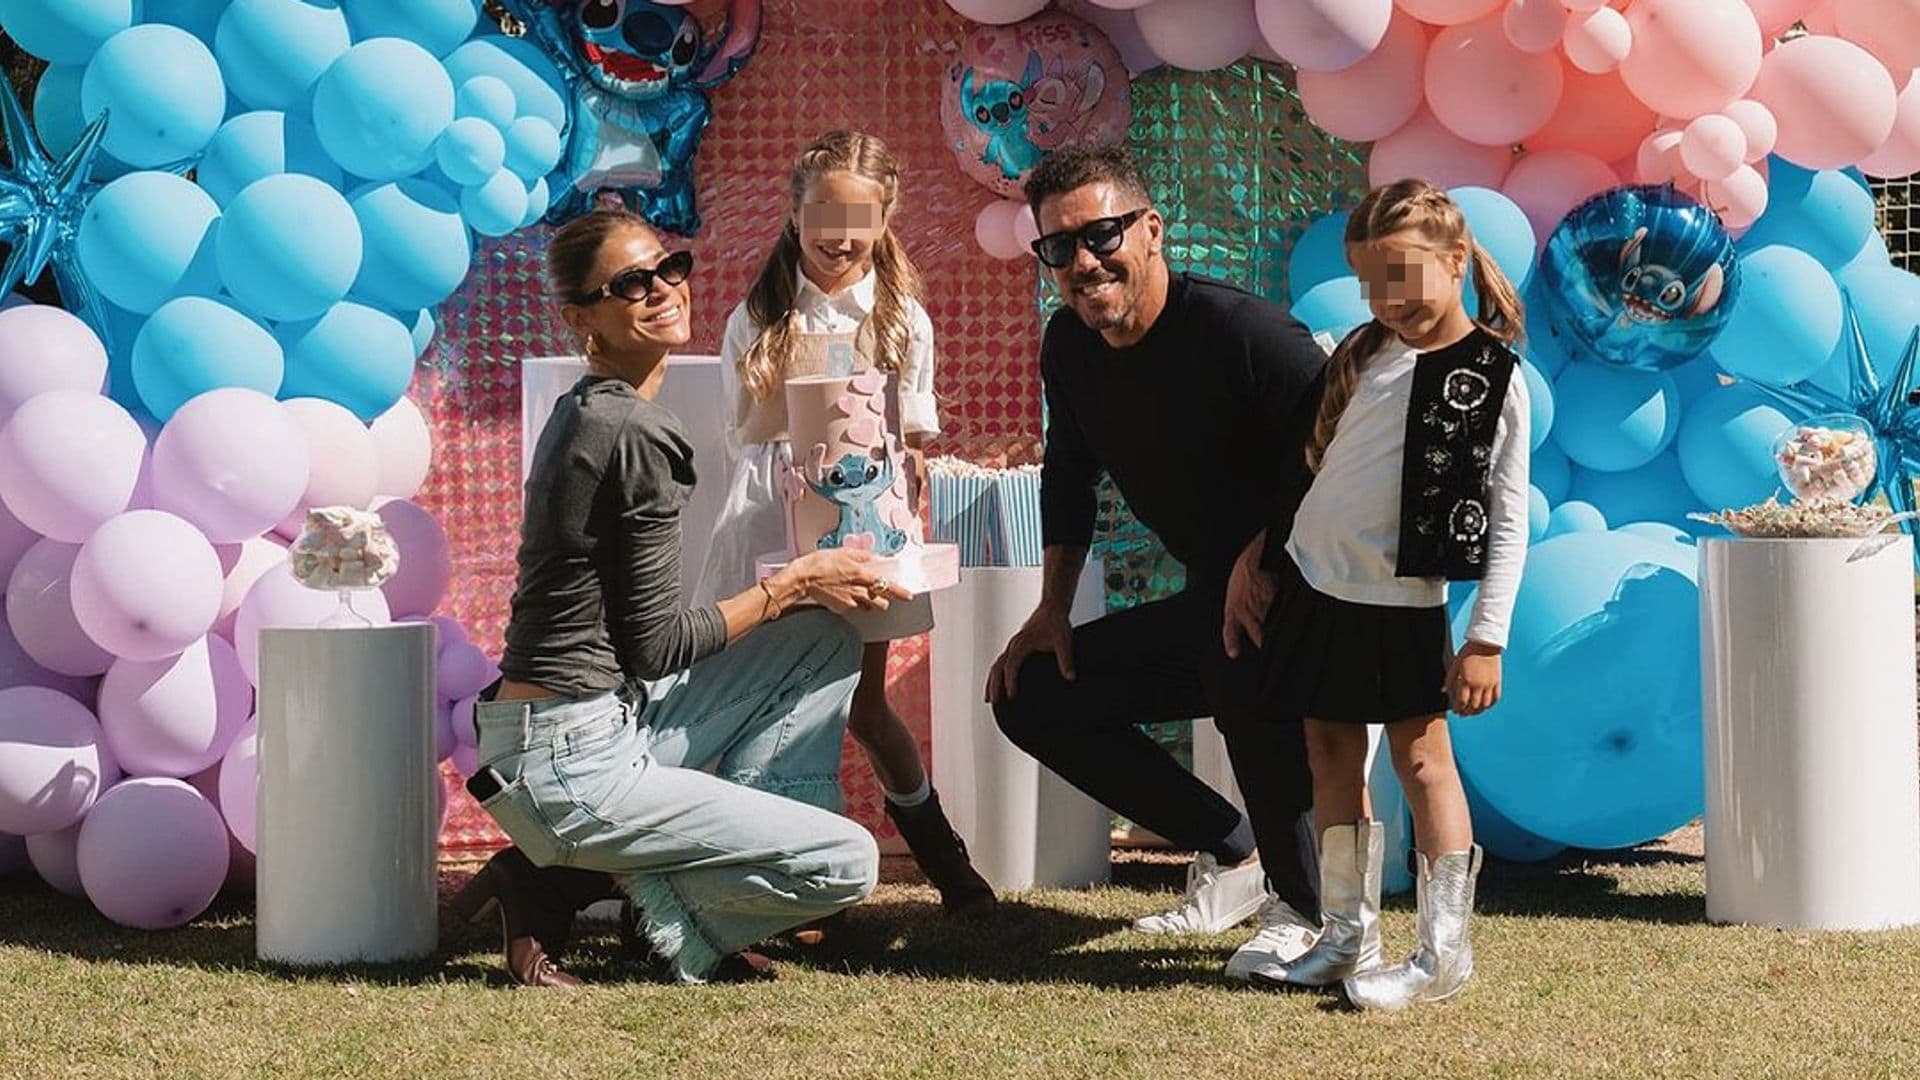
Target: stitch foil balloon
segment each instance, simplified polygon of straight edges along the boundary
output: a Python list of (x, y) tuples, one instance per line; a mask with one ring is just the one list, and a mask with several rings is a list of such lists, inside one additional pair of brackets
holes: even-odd
[(1701, 354), (1722, 330), (1738, 297), (1740, 280), (1733, 244), (1715, 213), (1669, 186), (1621, 187), (1591, 198), (1568, 215), (1553, 232), (1539, 262), (1544, 295), (1553, 328), (1577, 341), (1593, 358), (1617, 367), (1665, 371)]
[(1052, 11), (1009, 26), (975, 25), (960, 43), (955, 61), (949, 66), (942, 96), (942, 123), (961, 170), (1002, 197), (1019, 197), (1025, 176), (1047, 151), (1071, 144), (1102, 143), (1124, 138), (1131, 118), (1127, 71), (1117, 50), (1098, 28), (1071, 16)]

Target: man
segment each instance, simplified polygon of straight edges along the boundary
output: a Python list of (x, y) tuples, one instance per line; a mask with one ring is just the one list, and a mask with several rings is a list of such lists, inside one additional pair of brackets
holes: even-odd
[[(1182, 906), (1134, 924), (1146, 932), (1218, 932), (1261, 910), (1261, 931), (1229, 961), (1227, 974), (1244, 980), (1262, 964), (1287, 962), (1310, 946), (1319, 924), (1311, 833), (1302, 814), (1312, 803), (1301, 722), (1257, 715), (1258, 634), (1274, 585), (1259, 563), (1268, 523), (1289, 520), (1314, 399), (1308, 392), (1327, 356), (1310, 334), (1281, 308), (1230, 286), (1171, 271), (1161, 253), (1165, 227), (1125, 149), (1106, 147), (1060, 149), (1033, 169), (1025, 189), (1043, 236), (1033, 245), (1066, 302), (1045, 331), (1040, 357), (1049, 424), (1041, 483), (1045, 583), (1041, 603), (994, 664), (986, 691), (1006, 737), (1090, 796), (1196, 855)], [(1110, 475), (1136, 515), (1187, 568), (1188, 584), (1182, 593), (1070, 629), (1068, 614), (1095, 524), (1095, 485), (1102, 470)], [(1247, 815), (1186, 770), (1137, 725), (1211, 715), (1221, 730), (1248, 809)]]

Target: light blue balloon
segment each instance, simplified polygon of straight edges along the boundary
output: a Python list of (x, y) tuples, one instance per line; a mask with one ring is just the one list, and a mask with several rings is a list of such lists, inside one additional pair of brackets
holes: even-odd
[(1709, 352), (1722, 369), (1734, 376), (1783, 386), (1800, 382), (1826, 364), (1841, 339), (1843, 312), (1840, 292), (1830, 273), (1817, 259), (1798, 248), (1774, 244), (1748, 250), (1740, 259), (1743, 295)]
[(1529, 512), (1528, 516), (1529, 534), (1529, 542), (1538, 542), (1544, 538), (1550, 525), (1551, 508), (1547, 497), (1537, 486), (1529, 485)]
[(489, 75), (478, 75), (459, 84), (456, 90), (455, 109), (456, 118), (480, 118), (503, 132), (514, 122), (517, 109), (516, 98), (512, 87), (503, 79)]
[(552, 125), (537, 117), (521, 117), (513, 123), (506, 133), (506, 166), (523, 181), (523, 186), (543, 177), (557, 165), (562, 151), (562, 145), (559, 133)]
[[(1892, 381), (1899, 359), (1915, 327), (1920, 325), (1920, 277), (1894, 265), (1867, 265), (1854, 267), (1837, 277), (1837, 283), (1852, 301), (1862, 335), (1875, 370), (1883, 384)], [(1840, 394), (1846, 385), (1852, 346), (1850, 333), (1844, 333), (1831, 361), (1816, 371), (1811, 380)]]
[(482, 16), (479, 0), (341, 0), (350, 26), (357, 40), (385, 37), (403, 38), (421, 46), (436, 57), (445, 56), (469, 37)]
[(516, 116), (537, 116), (562, 131), (568, 123), (568, 95), (565, 82), (558, 69), (535, 45), (522, 38), (513, 38), (502, 35), (488, 35), (467, 41), (445, 57), (445, 68), (456, 86), (480, 75), (494, 76), (507, 82), (516, 96)]
[(1795, 421), (1763, 392), (1739, 382), (1705, 393), (1688, 411), (1677, 444), (1679, 460), (1689, 487), (1706, 506), (1716, 510), (1742, 508), (1762, 501), (1782, 488), (1772, 450), (1773, 441)]
[(101, 145), (119, 160), (138, 167), (158, 167), (199, 155), (219, 127), (226, 111), (226, 93), (218, 63), (203, 42), (177, 27), (151, 23), (124, 30), (103, 44), (86, 66), (81, 92), (83, 113), (89, 121), (109, 109), (112, 114)]
[(84, 211), (77, 237), (79, 259), (88, 278), (108, 301), (135, 314), (147, 315), (178, 294), (209, 294), (219, 286), (213, 248), (220, 211), (206, 192), (188, 180), (168, 172), (142, 171), (117, 179), (103, 187)]
[(284, 323), (277, 327), (274, 335), (285, 351), (285, 374), (279, 393), (282, 398), (315, 397), (335, 402), (369, 423), (392, 406), (405, 392), (412, 378), (415, 356), (412, 332), (405, 324), (385, 312), (348, 300), (335, 304), (317, 319)]
[(1561, 535), (1582, 532), (1605, 532), (1608, 528), (1608, 523), (1604, 515), (1593, 505), (1577, 500), (1571, 500), (1560, 503), (1551, 510), (1543, 539)]
[(1359, 279), (1352, 274), (1327, 281), (1313, 287), (1292, 308), (1292, 315), (1313, 332), (1362, 323), (1372, 320), (1372, 313), (1363, 295)]
[(436, 160), (442, 173), (452, 182), (463, 187), (484, 183), (504, 166), (508, 145), (499, 130), (483, 119), (470, 117), (454, 120), (441, 135), (435, 147)]
[(281, 346), (263, 326), (223, 303), (202, 297), (183, 297), (168, 302), (150, 316), (134, 343), (131, 368), (134, 382), (143, 402), (155, 418), (166, 422), (183, 403), (206, 391), (226, 387), (244, 387), (272, 395), (279, 391), (284, 361)]
[(317, 80), (352, 44), (346, 19), (333, 0), (234, 0), (219, 20), (213, 48), (236, 96), (249, 107), (306, 114)]
[(311, 123), (305, 118), (276, 111), (257, 111), (241, 114), (226, 121), (211, 140), (196, 170), (197, 181), (224, 207), (241, 191), (260, 179), (282, 173), (298, 173), (310, 176), (338, 189), (344, 175), (321, 146)]
[(212, 44), (215, 40), (218, 22), (229, 5), (229, 0), (141, 0), (141, 21), (151, 23), (163, 23), (181, 28), (207, 43)]
[(363, 242), (355, 212), (338, 191), (317, 179), (292, 172), (262, 178), (239, 193), (229, 204), (218, 234), (217, 250), (223, 283), (242, 310), (273, 321), (317, 318), (346, 296), (362, 265)]
[(314, 86), (313, 117), (322, 144), (337, 163), (353, 175), (376, 181), (397, 179), (418, 172), (434, 162), (434, 144), (453, 119), (453, 86), (444, 68), (433, 56), (414, 43), (394, 38), (380, 38), (354, 45), (330, 67)]
[(133, 25), (136, 14), (134, 0), (0, 0), (0, 25), (24, 51), (54, 64), (85, 64), (109, 38)]
[(1891, 258), (1887, 243), (1884, 236), (1876, 230), (1870, 236), (1859, 252), (1853, 259), (1833, 272), (1836, 280), (1847, 275), (1870, 269), (1890, 265)]
[(1722, 385), (1722, 374), (1718, 364), (1709, 356), (1703, 356), (1665, 372), (1673, 380), (1679, 392), (1683, 415), (1685, 408), (1705, 393)]
[(1620, 532), (1579, 532), (1550, 537), (1529, 550), (1503, 661), (1502, 700), (1493, 710), (1452, 730), (1462, 776), (1492, 809), (1519, 828), (1545, 841), (1595, 849), (1626, 847), (1664, 835), (1701, 813), (1703, 797), (1699, 677), (1698, 553), (1691, 547)]
[(1315, 286), (1335, 278), (1351, 275), (1352, 271), (1346, 259), (1344, 233), (1351, 214), (1347, 211), (1339, 211), (1320, 218), (1311, 223), (1295, 244), (1288, 257), (1288, 280), (1290, 300), (1295, 305)]
[(527, 190), (513, 171), (502, 169), (485, 183), (463, 189), (460, 198), (461, 209), (467, 223), (475, 232), (490, 236), (503, 236), (517, 229), (527, 210)]
[(1653, 540), (1662, 543), (1671, 545), (1688, 546), (1696, 544), (1696, 538), (1680, 527), (1662, 522), (1642, 521), (1621, 526), (1617, 531)]
[(1527, 216), (1511, 199), (1499, 192), (1488, 188), (1467, 186), (1450, 189), (1447, 193), (1460, 208), (1475, 239), (1489, 254), (1518, 291), (1527, 285), (1531, 276), (1538, 246), (1537, 237)]
[(43, 72), (35, 87), (32, 110), (35, 129), (48, 153), (56, 159), (64, 155), (76, 145), (87, 123), (81, 102), (81, 87), (85, 72), (85, 65), (51, 65)]
[(1531, 863), (1553, 858), (1566, 850), (1565, 846), (1536, 836), (1514, 824), (1486, 801), (1476, 788), (1466, 782), (1466, 771), (1463, 767), (1460, 771), (1463, 790), (1468, 804), (1474, 842), (1495, 858), (1514, 863)]
[(436, 321), (431, 310), (421, 309), (410, 318), (402, 320), (409, 325), (411, 341), (414, 353), (416, 359), (425, 354), (437, 331)]
[(1551, 386), (1543, 375), (1529, 362), (1523, 360), (1520, 366), (1527, 390), (1529, 407), (1529, 451), (1537, 450), (1549, 437), (1555, 418), (1555, 404)]
[(1874, 201), (1870, 190), (1839, 170), (1810, 171), (1776, 156), (1769, 158), (1768, 199), (1767, 209), (1737, 244), (1742, 251), (1752, 251), (1769, 245), (1784, 244), (1806, 251), (1830, 270), (1836, 270), (1856, 258), (1874, 231)]
[(1686, 521), (1687, 513), (1706, 509), (1687, 483), (1676, 451), (1671, 448), (1640, 468), (1621, 472), (1603, 472), (1585, 469), (1575, 470), (1568, 497), (1592, 505), (1616, 528), (1639, 522), (1657, 522), (1677, 526)]
[(547, 179), (542, 177), (533, 182), (528, 191), (528, 203), (527, 210), (520, 223), (521, 228), (529, 227), (545, 215), (550, 205), (550, 191)]
[(471, 239), (454, 195), (435, 185), (417, 178), (369, 186), (354, 193), (349, 199), (361, 227), (364, 247), (362, 268), (352, 293), (390, 310), (414, 310), (436, 306), (458, 288), (468, 272), (471, 259)]
[(132, 360), (134, 344), (147, 319), (145, 315), (127, 311), (109, 302), (103, 302), (106, 326), (102, 338), (108, 349), (108, 372), (104, 394), (139, 417), (150, 414), (140, 397), (132, 376)]
[(1570, 459), (1588, 468), (1612, 472), (1638, 468), (1654, 458), (1672, 442), (1680, 427), (1679, 393), (1671, 378), (1660, 372), (1634, 370), (1591, 363), (1569, 364), (1554, 385), (1556, 412), (1553, 437)]
[(1572, 463), (1551, 439), (1546, 443), (1535, 449), (1530, 457), (1529, 474), (1531, 482), (1545, 494), (1551, 503), (1556, 503), (1568, 497), (1571, 485)]

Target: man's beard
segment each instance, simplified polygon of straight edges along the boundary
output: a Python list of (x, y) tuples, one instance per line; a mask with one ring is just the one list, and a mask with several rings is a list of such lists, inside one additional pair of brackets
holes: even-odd
[[(1111, 330), (1122, 324), (1132, 309), (1132, 296), (1127, 293), (1128, 279), (1122, 275), (1108, 273), (1074, 279), (1068, 286), (1071, 296), (1081, 302), (1074, 305), (1076, 312), (1089, 329), (1097, 331)], [(1079, 290), (1084, 287), (1104, 284), (1113, 282), (1113, 289), (1098, 302), (1100, 306), (1096, 309), (1082, 306), (1093, 302), (1079, 296)]]

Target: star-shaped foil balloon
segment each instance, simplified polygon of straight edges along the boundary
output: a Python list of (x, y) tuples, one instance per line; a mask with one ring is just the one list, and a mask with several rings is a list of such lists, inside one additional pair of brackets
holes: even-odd
[[(1915, 481), (1920, 475), (1920, 325), (1910, 335), (1903, 353), (1885, 384), (1878, 375), (1861, 330), (1852, 297), (1843, 290), (1849, 346), (1847, 389), (1844, 397), (1807, 380), (1786, 388), (1755, 382), (1757, 388), (1786, 405), (1816, 413), (1845, 413), (1860, 417), (1871, 430), (1878, 456), (1875, 481), (1867, 497), (1884, 496), (1894, 513), (1905, 514), (1916, 510)], [(1909, 533), (1915, 532), (1915, 521), (1908, 517), (1903, 526)], [(1916, 549), (1916, 563), (1920, 565), (1920, 548)]]
[(0, 295), (11, 292), (21, 283), (35, 284), (51, 264), (66, 308), (86, 321), (109, 346), (106, 304), (80, 268), (76, 241), (85, 207), (101, 186), (91, 181), (91, 169), (108, 121), (104, 112), (87, 126), (74, 147), (55, 162), (41, 145), (10, 82), (0, 78), (0, 135), (4, 136), (9, 165), (0, 168), (0, 240), (11, 247), (5, 262), (0, 268)]

